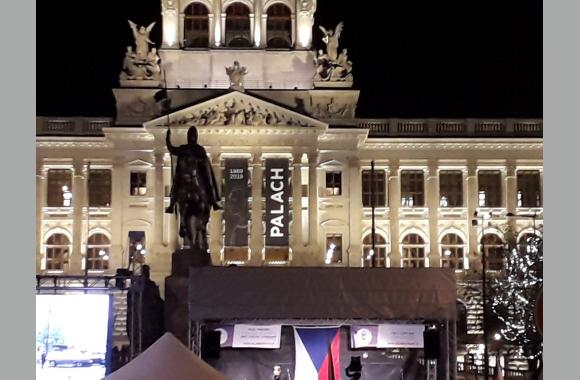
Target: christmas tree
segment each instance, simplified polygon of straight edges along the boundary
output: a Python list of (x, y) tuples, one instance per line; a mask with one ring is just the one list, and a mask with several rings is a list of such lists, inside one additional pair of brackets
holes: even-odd
[(543, 280), (543, 239), (535, 235), (528, 235), (522, 245), (511, 244), (506, 253), (506, 267), (505, 276), (496, 279), (492, 287), (492, 310), (499, 320), (501, 327), (501, 334), (507, 343), (520, 347), (521, 353), (529, 359), (535, 359), (540, 358), (542, 351), (542, 338), (536, 324), (536, 302), (541, 291)]

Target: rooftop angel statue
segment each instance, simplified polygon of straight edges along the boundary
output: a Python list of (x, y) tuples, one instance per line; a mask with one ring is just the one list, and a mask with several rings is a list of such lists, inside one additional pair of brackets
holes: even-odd
[(129, 20), (129, 24), (132, 30), (135, 41), (136, 49), (136, 58), (139, 60), (146, 60), (149, 52), (149, 44), (155, 44), (149, 39), (149, 35), (152, 29), (156, 22), (151, 23), (148, 27), (141, 26), (139, 30), (136, 24)]
[(319, 26), (320, 29), (325, 35), (322, 40), (326, 43), (327, 47), (327, 52), (328, 56), (331, 61), (335, 61), (338, 56), (337, 52), (338, 48), (338, 41), (342, 31), (343, 27), (343, 22), (341, 21), (334, 30), (330, 29), (327, 31), (323, 26)]

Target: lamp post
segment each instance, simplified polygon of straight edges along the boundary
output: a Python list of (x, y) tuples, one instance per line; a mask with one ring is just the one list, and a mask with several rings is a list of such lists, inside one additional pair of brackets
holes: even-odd
[(375, 165), (374, 160), (371, 163), (371, 181), (370, 179), (371, 186), (371, 225), (372, 223), (371, 230), (371, 240), (372, 246), (371, 266), (375, 268), (375, 261), (376, 263), (375, 254), (376, 250), (375, 249), (375, 197), (374, 190), (375, 184), (374, 180), (375, 174)]
[(488, 213), (479, 213), (475, 211), (473, 216), (472, 225), (477, 226), (480, 218), (481, 222), (482, 230), (481, 248), (482, 266), (482, 292), (483, 314), (483, 329), (484, 351), (484, 379), (489, 380), (489, 365), (488, 342), (487, 319), (486, 321), (487, 291), (486, 286), (487, 282), (486, 273), (486, 255), (484, 234), (485, 230), (485, 219), (490, 217)]

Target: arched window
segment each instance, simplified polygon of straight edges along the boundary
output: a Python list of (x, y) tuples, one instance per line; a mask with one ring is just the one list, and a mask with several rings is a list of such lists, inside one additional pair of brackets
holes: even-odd
[(446, 268), (460, 269), (464, 269), (464, 242), (461, 237), (453, 233), (451, 233), (444, 236), (441, 241), (441, 267)]
[(226, 21), (225, 42), (226, 46), (233, 47), (251, 47), (250, 15), (250, 11), (248, 7), (241, 3), (234, 3), (226, 8)]
[(488, 270), (502, 270), (504, 266), (503, 253), (505, 248), (505, 244), (500, 237), (494, 234), (485, 234), (482, 238), (480, 242), (482, 245), (482, 250), (486, 256), (486, 266)]
[[(385, 239), (382, 235), (375, 233), (375, 248), (374, 253), (375, 267), (386, 267), (387, 247), (387, 243)], [(370, 233), (363, 238), (363, 267), (372, 267), (372, 257), (370, 254), (372, 247), (372, 234)]]
[(267, 48), (290, 48), (292, 44), (292, 30), (291, 11), (286, 5), (280, 4), (274, 4), (267, 9)]
[(412, 233), (405, 236), (402, 242), (402, 251), (401, 266), (405, 268), (421, 268), (425, 267), (425, 247), (426, 245), (422, 237), (417, 234)]
[(209, 47), (209, 23), (208, 10), (204, 4), (194, 2), (186, 7), (184, 11), (184, 46), (193, 48), (204, 47)]
[(105, 235), (101, 233), (95, 233), (89, 237), (88, 241), (87, 258), (86, 256), (87, 262), (86, 263), (88, 270), (107, 270), (109, 267), (109, 256), (110, 248), (111, 244), (109, 238)]
[(68, 264), (69, 256), (71, 249), (70, 241), (66, 235), (59, 233), (55, 233), (48, 238), (46, 242), (46, 270), (63, 270), (65, 265)]

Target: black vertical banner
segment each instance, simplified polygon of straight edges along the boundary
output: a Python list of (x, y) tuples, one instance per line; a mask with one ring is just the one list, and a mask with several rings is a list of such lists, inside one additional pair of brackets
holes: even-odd
[(248, 246), (248, 223), (249, 219), (248, 200), (248, 168), (247, 159), (226, 159), (225, 164), (225, 186), (224, 190), (225, 206), (223, 217), (225, 222), (225, 247), (241, 247)]
[(288, 159), (267, 159), (266, 164), (265, 179), (266, 177), (265, 188), (266, 208), (265, 212), (266, 222), (265, 240), (266, 246), (289, 246), (289, 199), (290, 195), (289, 180), (289, 163)]

